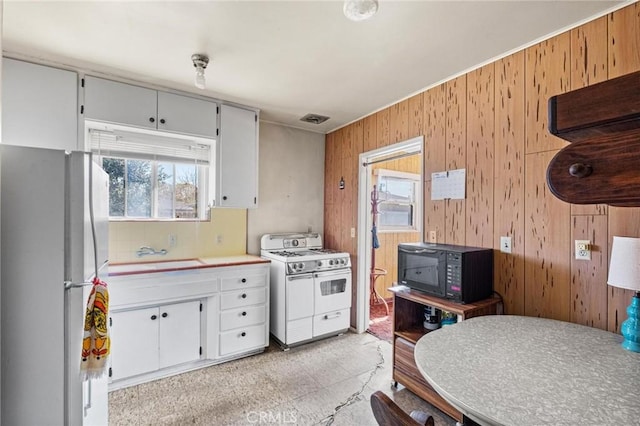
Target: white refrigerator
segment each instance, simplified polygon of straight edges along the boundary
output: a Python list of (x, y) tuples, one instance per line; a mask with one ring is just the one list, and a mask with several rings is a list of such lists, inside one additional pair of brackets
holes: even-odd
[(108, 236), (108, 176), (92, 160), (89, 153), (0, 145), (0, 240), (1, 388), (1, 425), (106, 425), (108, 421), (107, 377), (84, 382), (80, 375), (80, 359), (85, 305), (90, 288), (88, 284), (96, 273), (107, 282)]

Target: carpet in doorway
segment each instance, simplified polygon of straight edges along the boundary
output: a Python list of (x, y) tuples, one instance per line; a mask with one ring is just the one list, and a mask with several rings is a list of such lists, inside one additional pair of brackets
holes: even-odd
[(393, 330), (393, 301), (388, 301), (389, 311), (389, 315), (387, 315), (384, 304), (382, 303), (375, 303), (370, 309), (370, 316), (369, 327), (367, 332), (382, 340), (392, 342)]

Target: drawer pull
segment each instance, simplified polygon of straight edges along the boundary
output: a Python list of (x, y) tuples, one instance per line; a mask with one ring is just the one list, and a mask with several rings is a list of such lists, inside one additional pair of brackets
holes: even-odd
[(241, 298), (246, 299), (247, 298), (247, 294), (245, 293), (244, 292), (241, 296)]
[(246, 283), (247, 282), (246, 278), (242, 278), (241, 281), (242, 283)]
[(149, 318), (152, 320), (156, 320), (157, 319), (157, 315), (153, 315)]
[(248, 315), (247, 314), (246, 310), (245, 312), (244, 310), (241, 315), (244, 316)]
[(167, 314), (166, 312), (162, 314), (162, 317), (165, 318), (168, 316), (168, 312)]
[(241, 337), (245, 337), (246, 336), (246, 332), (242, 332), (241, 335)]
[(155, 118), (154, 117), (150, 117), (149, 120), (150, 123), (154, 123), (155, 122)]
[(163, 124), (167, 123), (165, 122), (167, 121), (163, 118), (164, 119), (160, 119), (160, 123)]
[(328, 314), (324, 316), (324, 319), (327, 320), (340, 317), (341, 316), (341, 312), (337, 312), (331, 315)]

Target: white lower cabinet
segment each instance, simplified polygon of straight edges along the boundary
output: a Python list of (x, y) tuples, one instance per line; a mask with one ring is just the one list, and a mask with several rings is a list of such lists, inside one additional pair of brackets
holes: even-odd
[(196, 360), (200, 358), (200, 301), (188, 302), (122, 312), (116, 312), (111, 315), (112, 322), (111, 329), (112, 337), (111, 374), (113, 380), (134, 376), (185, 363)]
[(111, 346), (110, 391), (132, 385), (260, 352), (269, 345), (269, 262), (259, 264), (205, 268), (164, 273), (137, 274), (110, 277), (111, 315)]

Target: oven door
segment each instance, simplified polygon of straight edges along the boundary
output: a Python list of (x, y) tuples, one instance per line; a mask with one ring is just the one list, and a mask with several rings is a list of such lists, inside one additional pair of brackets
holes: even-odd
[(319, 314), (332, 312), (343, 309), (347, 309), (351, 307), (351, 268), (336, 271), (324, 272), (319, 272), (314, 274), (314, 314)]

